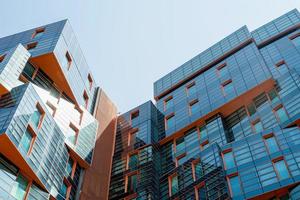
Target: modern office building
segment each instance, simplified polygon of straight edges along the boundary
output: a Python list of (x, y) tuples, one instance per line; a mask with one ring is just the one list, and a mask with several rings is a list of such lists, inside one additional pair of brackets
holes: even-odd
[[(75, 199), (101, 199), (108, 194), (109, 184), (108, 180), (106, 188), (100, 181), (104, 181), (109, 177), (112, 158), (113, 146), (116, 123), (116, 108), (101, 89), (97, 86), (90, 71), (71, 27), (67, 20), (54, 23), (9, 36), (0, 39), (0, 127), (1, 131), (0, 138), (0, 199), (14, 200)], [(89, 184), (102, 189), (91, 198), (89, 190), (98, 191)], [(96, 155), (94, 151), (103, 152)]]
[(270, 199), (275, 200), (300, 199), (300, 53), (300, 15), (297, 10), (293, 10), (251, 32), (244, 26), (166, 75), (154, 83), (154, 95), (156, 106), (149, 101), (123, 114), (118, 116), (109, 194), (108, 198), (112, 200), (149, 199), (161, 200), (168, 199), (204, 200), (225, 199)]

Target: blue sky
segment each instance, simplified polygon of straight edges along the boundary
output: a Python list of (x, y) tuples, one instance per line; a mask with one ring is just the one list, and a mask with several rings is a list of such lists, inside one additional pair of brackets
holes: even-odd
[(153, 83), (158, 79), (242, 26), (247, 25), (250, 31), (295, 8), (300, 9), (300, 0), (228, 0), (224, 1), (218, 0), (201, 1), (197, 0), (88, 0), (55, 0), (47, 1), (29, 0), (16, 0), (14, 1), (2, 1), (1, 6), (1, 22), (0, 37), (8, 35), (37, 26), (68, 18), (76, 34), (91, 70), (97, 82), (106, 92), (118, 107), (120, 112), (124, 112), (148, 100), (153, 98)]

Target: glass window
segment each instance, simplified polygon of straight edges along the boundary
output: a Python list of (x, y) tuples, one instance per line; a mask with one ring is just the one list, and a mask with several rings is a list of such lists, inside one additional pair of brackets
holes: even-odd
[(67, 166), (66, 171), (69, 176), (71, 176), (73, 168), (74, 161), (73, 163), (73, 161), (70, 157), (67, 164)]
[(233, 81), (229, 81), (228, 83), (223, 84), (223, 89), (224, 95), (234, 94), (234, 88), (232, 82)]
[(265, 139), (265, 143), (267, 147), (270, 154), (274, 153), (280, 150), (279, 149), (279, 148), (277, 144), (276, 140), (274, 136), (270, 136), (272, 137), (269, 137)]
[(241, 187), (240, 183), (239, 178), (238, 176), (234, 176), (229, 178), (229, 183), (231, 195), (232, 197), (237, 196), (241, 194)]
[(287, 121), (285, 120), (289, 120), (288, 119), (287, 113), (286, 113), (284, 108), (282, 107), (279, 108), (275, 110), (275, 111), (278, 118), (279, 122), (282, 122), (280, 123)]
[(65, 55), (65, 60), (64, 58), (63, 66), (66, 66), (69, 71), (70, 68), (72, 63), (72, 59), (70, 53), (67, 51)]
[(38, 107), (39, 106), (37, 106), (35, 111), (33, 113), (31, 117), (31, 124), (36, 128), (38, 128), (41, 120), (42, 114), (42, 113)]
[(184, 153), (185, 153), (185, 144), (184, 137), (177, 139), (176, 142), (176, 156), (178, 156)]
[(256, 113), (256, 109), (254, 103), (252, 103), (248, 105), (247, 108), (248, 111), (250, 116), (251, 116)]
[(45, 30), (45, 28), (38, 28), (40, 29), (36, 29), (33, 35), (33, 38), (39, 38), (44, 34)]
[(6, 54), (2, 54), (4, 55), (0, 55), (0, 64), (5, 58)]
[(173, 175), (171, 178), (171, 189), (170, 187), (171, 191), (171, 196), (177, 193), (179, 188), (178, 187), (178, 176), (177, 175)]
[(132, 193), (136, 192), (137, 186), (137, 174), (133, 174), (135, 175), (128, 176), (127, 179), (128, 183), (127, 181), (127, 192)]
[(175, 119), (174, 115), (172, 115), (166, 118), (166, 127), (167, 125), (166, 129), (168, 129), (174, 126), (175, 125), (175, 121), (174, 117)]
[(17, 199), (18, 200), (23, 200), (26, 194), (26, 190), (28, 185), (28, 181), (21, 175), (18, 175), (18, 176), (13, 186), (11, 191), (11, 195)]
[(200, 139), (202, 140), (206, 138), (207, 138), (208, 133), (206, 127), (207, 126), (203, 126), (199, 128), (200, 134)]
[(69, 187), (64, 181), (62, 185), (59, 194), (60, 192), (60, 196), (61, 194), (64, 198), (67, 197), (68, 191), (68, 187)]
[(168, 97), (164, 102), (164, 109), (166, 110), (172, 107), (173, 105), (173, 97)]
[(272, 103), (278, 102), (279, 100), (278, 93), (277, 95), (276, 89), (272, 89), (272, 90), (268, 92), (268, 95)]
[(289, 172), (286, 165), (284, 160), (281, 160), (276, 162), (275, 161), (274, 166), (278, 176), (279, 180), (283, 180), (287, 178), (289, 178)]
[(78, 129), (73, 126), (75, 125), (70, 124), (69, 128), (68, 139), (73, 145), (75, 145), (77, 141), (78, 133)]
[(202, 167), (200, 161), (199, 161), (195, 163), (193, 163), (194, 171), (194, 177), (195, 181), (201, 178), (203, 175)]
[(89, 89), (91, 90), (93, 86), (93, 80), (91, 74), (88, 74), (89, 87), (91, 87)]
[(219, 77), (224, 77), (228, 75), (229, 74), (228, 67), (225, 65), (227, 64), (220, 66), (218, 69)]
[(35, 68), (35, 67), (28, 62), (27, 62), (24, 68), (23, 73), (27, 75), (28, 77), (33, 78), (34, 73), (36, 69)]
[(204, 186), (197, 188), (197, 196), (196, 194), (197, 198), (195, 199), (200, 200), (207, 200), (206, 196), (206, 192)]
[(276, 65), (277, 70), (281, 76), (282, 75), (286, 73), (287, 71), (288, 73), (288, 68), (285, 62), (283, 61), (277, 64)]
[(196, 87), (195, 83), (191, 83), (193, 84), (188, 85), (186, 88), (187, 95), (190, 96), (196, 93)]
[(135, 123), (135, 122), (138, 118), (139, 114), (139, 110), (136, 111), (135, 110), (132, 114), (131, 112), (131, 123)]
[(21, 139), (20, 144), (21, 148), (25, 150), (25, 152), (27, 152), (28, 154), (31, 144), (33, 138), (31, 133), (30, 133), (28, 129), (27, 128), (24, 134)]
[(36, 48), (36, 47), (38, 43), (39, 42), (35, 42), (27, 44), (26, 48), (29, 52), (30, 51), (35, 48)]
[(196, 100), (192, 101), (189, 105), (190, 105), (190, 114), (192, 115), (198, 112), (199, 112), (200, 108), (200, 105), (198, 100)]
[(86, 91), (84, 91), (83, 96), (83, 97), (85, 104), (85, 108), (89, 107), (88, 106), (89, 99), (88, 95)]
[(293, 39), (292, 40), (292, 41), (296, 47), (300, 47), (300, 36), (298, 36)]
[(229, 152), (223, 153), (223, 157), (225, 168), (225, 169), (229, 169), (234, 167), (236, 166), (235, 163), (233, 155), (233, 152), (231, 151)]
[(257, 133), (261, 132), (262, 130), (263, 132), (263, 126), (261, 121), (260, 120), (256, 122), (253, 124), (254, 131)]
[(131, 169), (136, 169), (138, 165), (139, 160), (138, 155), (139, 154), (132, 154), (134, 155), (130, 155), (129, 158), (128, 168)]

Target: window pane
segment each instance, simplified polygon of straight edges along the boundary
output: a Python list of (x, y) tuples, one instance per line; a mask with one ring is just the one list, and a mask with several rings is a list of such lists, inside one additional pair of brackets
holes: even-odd
[(36, 127), (34, 128), (38, 128), (39, 122), (40, 122), (41, 114), (39, 111), (40, 110), (35, 110), (32, 115), (31, 118), (31, 120), (32, 124)]
[(196, 180), (197, 180), (203, 176), (202, 168), (200, 162), (199, 162), (194, 165), (195, 175)]
[(292, 40), (294, 44), (296, 47), (300, 47), (300, 36), (297, 37)]
[(237, 196), (241, 194), (241, 188), (238, 176), (234, 176), (236, 177), (231, 177), (229, 180), (229, 182), (231, 190), (231, 195), (233, 196)]
[(68, 139), (71, 143), (75, 145), (77, 136), (77, 134), (76, 130), (75, 130), (71, 127), (69, 127)]
[(196, 102), (194, 102), (194, 103), (190, 105), (190, 111), (191, 115), (197, 113), (198, 111), (199, 113), (200, 107), (199, 105), (200, 105), (198, 101)]
[(67, 196), (68, 185), (67, 187), (66, 183), (63, 183), (59, 193), (61, 194), (59, 195), (63, 195), (61, 196), (65, 197)]
[(202, 126), (204, 127), (200, 127), (200, 138), (201, 140), (205, 138), (207, 138), (207, 131), (206, 126)]
[(285, 163), (284, 160), (280, 160), (282, 161), (275, 162), (274, 165), (279, 177), (278, 176), (279, 180), (283, 180), (284, 179), (289, 178), (289, 173)]
[(225, 153), (223, 156), (224, 161), (226, 169), (229, 169), (235, 167), (235, 163), (234, 159), (233, 154), (232, 152), (228, 152), (229, 153)]
[(283, 107), (282, 107), (277, 110), (276, 111), (278, 117), (280, 121), (280, 122), (284, 122), (289, 119), (288, 118), (288, 117)]
[(183, 153), (185, 153), (185, 146), (184, 137), (181, 138), (176, 140), (176, 156), (178, 156)]
[(268, 149), (270, 153), (271, 154), (276, 152), (279, 151), (279, 148), (276, 141), (274, 137), (270, 137), (270, 138), (265, 139), (266, 144)]
[(136, 192), (137, 184), (137, 175), (131, 175), (133, 176), (129, 176), (128, 179), (127, 191), (132, 193), (135, 192)]
[(262, 131), (263, 131), (263, 127), (261, 121), (259, 121), (255, 123), (254, 126), (255, 132), (258, 133)]
[(193, 85), (192, 85), (188, 87), (187, 88), (187, 92), (188, 96), (190, 96), (196, 93), (196, 87), (194, 83)]
[(250, 115), (251, 116), (256, 113), (256, 109), (253, 103), (252, 103), (248, 105), (247, 108)]
[(173, 98), (171, 98), (165, 101), (165, 110), (166, 110), (172, 107), (173, 105)]
[(223, 86), (223, 87), (225, 95), (229, 95), (234, 94), (234, 88), (232, 83), (229, 83)]
[(27, 129), (22, 137), (21, 141), (20, 142), (20, 146), (26, 151), (24, 152), (28, 152), (31, 144), (32, 136), (28, 130)]
[(173, 116), (167, 119), (167, 128), (173, 127), (175, 122), (174, 120), (174, 116)]
[(129, 165), (128, 163), (129, 169), (136, 169), (138, 165), (138, 154), (133, 154), (135, 155), (131, 155), (129, 159)]
[(228, 75), (229, 74), (227, 66), (225, 66), (220, 69), (219, 70), (219, 75), (220, 77), (224, 77)]
[(175, 176), (173, 176), (171, 182), (171, 194), (173, 195), (178, 192), (178, 179), (177, 175)]
[(200, 189), (199, 187), (197, 191), (198, 193), (198, 199), (201, 200), (206, 200), (207, 198), (206, 197), (206, 193), (204, 187), (200, 187)]
[(17, 178), (16, 182), (15, 182), (11, 191), (11, 195), (12, 195), (18, 200), (23, 200), (25, 196), (26, 190), (28, 184), (27, 180), (22, 176), (20, 174)]
[(277, 69), (280, 75), (282, 75), (286, 73), (287, 71), (288, 73), (288, 68), (286, 64), (282, 64), (278, 66), (277, 65)]
[(69, 158), (67, 166), (66, 171), (69, 176), (71, 176), (73, 165), (74, 162), (73, 161), (71, 158)]
[(273, 104), (274, 103), (278, 101), (279, 101), (279, 99), (276, 91), (275, 90), (274, 88), (273, 90), (272, 90), (268, 93), (269, 97)]

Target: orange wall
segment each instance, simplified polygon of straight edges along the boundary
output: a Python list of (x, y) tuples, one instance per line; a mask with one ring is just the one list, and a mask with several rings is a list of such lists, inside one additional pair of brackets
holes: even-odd
[(93, 159), (91, 167), (86, 170), (83, 180), (83, 183), (80, 195), (80, 200), (103, 200), (108, 199), (110, 180), (111, 169), (112, 163), (112, 158), (114, 150), (114, 146), (115, 142), (117, 109), (104, 92), (101, 89), (99, 92), (95, 115), (96, 119), (99, 121), (99, 125), (94, 152)]

